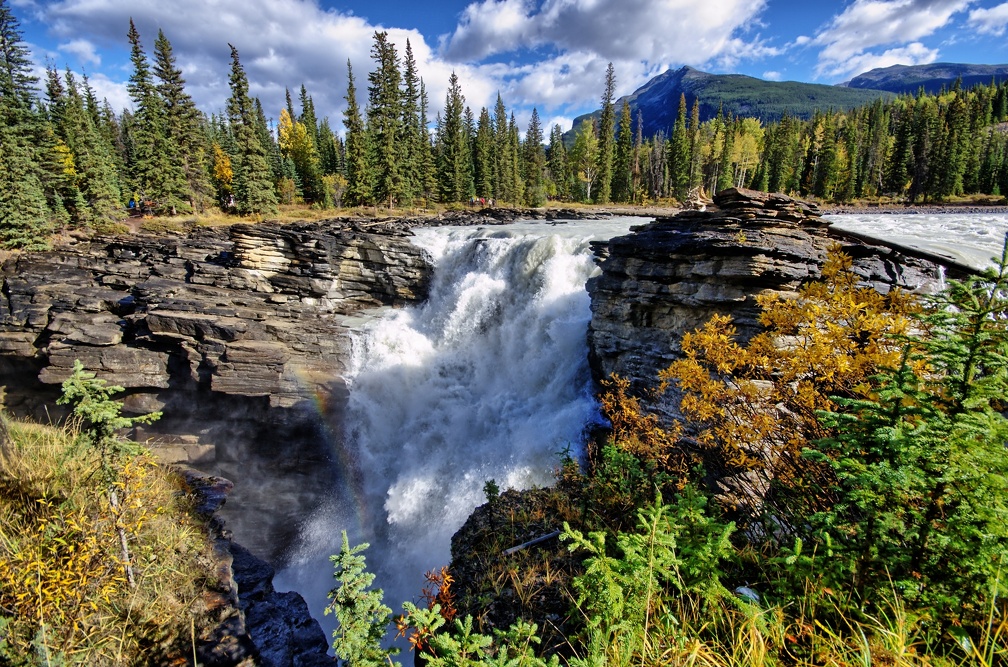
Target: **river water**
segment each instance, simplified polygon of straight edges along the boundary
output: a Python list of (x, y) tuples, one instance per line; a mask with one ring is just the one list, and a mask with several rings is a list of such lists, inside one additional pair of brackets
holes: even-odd
[[(530, 222), (483, 228), (418, 228), (414, 242), (429, 251), (437, 264), (429, 299), (420, 306), (385, 311), (355, 338), (345, 448), (338, 454), (346, 479), (320, 510), (303, 522), (300, 543), (294, 547), (290, 565), (275, 577), (277, 590), (298, 590), (329, 634), (335, 622), (322, 614), (334, 582), (328, 557), (339, 550), (342, 530), (347, 530), (351, 544), (370, 543), (367, 563), (393, 612), (398, 612), (402, 601), (417, 599), (423, 584), (423, 573), (449, 563), (451, 537), (474, 508), (485, 501), (483, 485), (493, 478), (502, 490), (550, 484), (562, 451), (581, 452), (586, 429), (598, 418), (587, 362), (586, 332), (591, 313), (584, 282), (596, 272), (588, 241), (624, 234), (642, 218), (618, 218), (604, 221)], [(1006, 215), (848, 215), (827, 217), (835, 226), (935, 252), (980, 267), (1000, 251), (1008, 224)]]

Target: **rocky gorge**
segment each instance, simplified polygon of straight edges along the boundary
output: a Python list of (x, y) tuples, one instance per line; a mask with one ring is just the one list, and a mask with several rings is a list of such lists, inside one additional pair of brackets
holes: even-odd
[[(12, 256), (3, 265), (3, 297), (0, 301), (0, 383), (6, 387), (5, 405), (12, 413), (50, 420), (60, 384), (77, 360), (111, 383), (125, 387), (125, 408), (134, 413), (163, 410), (163, 419), (130, 435), (151, 445), (164, 458), (237, 482), (228, 503), (219, 512), (244, 548), (232, 548), (237, 594), (249, 634), (271, 644), (286, 644), (275, 633), (319, 635), (297, 621), (276, 632), (267, 619), (285, 615), (269, 582), (269, 566), (252, 554), (277, 564), (324, 490), (348, 482), (339, 465), (353, 333), (385, 307), (423, 302), (435, 270), (430, 257), (409, 241), (409, 227), (421, 224), (495, 224), (509, 221), (516, 214), (502, 210), (439, 220), (364, 221), (341, 220), (283, 225), (276, 223), (195, 229), (183, 234), (83, 238), (49, 252)], [(878, 289), (932, 290), (942, 276), (938, 265), (919, 253), (864, 242), (832, 231), (813, 206), (779, 195), (731, 190), (719, 193), (710, 209), (657, 218), (630, 234), (593, 245), (602, 272), (588, 283), (592, 315), (587, 337), (592, 372), (597, 380), (614, 373), (638, 379), (641, 390), (677, 355), (677, 340), (715, 313), (731, 314), (744, 338), (759, 327), (755, 296), (766, 291), (792, 294), (802, 282), (816, 277), (829, 247), (838, 242), (854, 257), (857, 273)], [(457, 534), (458, 552), (470, 551), (468, 525)], [(536, 212), (542, 218), (576, 217), (579, 213)]]

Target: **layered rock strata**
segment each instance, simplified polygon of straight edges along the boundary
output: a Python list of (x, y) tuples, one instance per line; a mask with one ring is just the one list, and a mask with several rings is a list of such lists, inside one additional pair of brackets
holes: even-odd
[(238, 482), (224, 516), (243, 544), (276, 562), (297, 529), (297, 518), (307, 514), (339, 473), (331, 463), (339, 442), (341, 412), (346, 393), (343, 375), (350, 358), (352, 332), (375, 307), (409, 304), (425, 298), (432, 270), (431, 258), (409, 242), (407, 228), (380, 222), (367, 227), (331, 222), (287, 225), (265, 224), (196, 229), (187, 235), (98, 238), (48, 252), (19, 255), (4, 262), (0, 314), (0, 384), (6, 385), (6, 407), (16, 413), (50, 419), (60, 383), (70, 375), (75, 359), (111, 383), (127, 388), (124, 403), (130, 412), (164, 411), (164, 419), (134, 434), (139, 442), (150, 442), (166, 460), (187, 462)]
[(714, 205), (703, 211), (687, 211), (638, 227), (631, 233), (595, 247), (602, 273), (588, 282), (592, 313), (588, 334), (592, 372), (598, 381), (614, 373), (637, 380), (641, 388), (656, 385), (657, 374), (679, 355), (682, 335), (699, 327), (714, 314), (730, 314), (743, 341), (759, 331), (757, 295), (768, 293), (794, 295), (802, 283), (817, 278), (829, 248), (837, 243), (854, 261), (854, 271), (868, 284), (884, 293), (895, 286), (912, 291), (932, 291), (940, 281), (941, 270), (935, 262), (885, 246), (867, 244), (831, 230), (815, 206), (781, 195), (732, 188), (716, 195)]

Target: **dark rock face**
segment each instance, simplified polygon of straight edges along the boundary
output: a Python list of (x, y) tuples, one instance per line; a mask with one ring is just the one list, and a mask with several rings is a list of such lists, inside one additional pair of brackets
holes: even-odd
[(757, 296), (764, 293), (794, 294), (802, 283), (817, 278), (829, 248), (837, 242), (854, 260), (854, 270), (869, 284), (884, 293), (895, 286), (914, 291), (931, 291), (939, 282), (939, 268), (935, 263), (881, 246), (868, 245), (833, 234), (815, 207), (783, 195), (733, 189), (718, 193), (710, 210), (683, 212), (671, 218), (661, 218), (595, 249), (601, 260), (602, 274), (588, 282), (592, 312), (588, 335), (592, 368), (595, 379), (604, 379), (613, 373), (636, 379), (645, 385), (656, 384), (657, 373), (678, 357), (682, 334), (698, 328), (714, 314), (731, 315), (743, 341), (759, 331)]
[(425, 298), (432, 268), (429, 256), (408, 242), (406, 227), (386, 223), (371, 227), (332, 220), (315, 224), (266, 224), (197, 229), (186, 236), (103, 238), (47, 252), (21, 255), (4, 263), (0, 321), (0, 383), (6, 385), (6, 407), (16, 413), (49, 419), (62, 381), (70, 375), (76, 358), (99, 377), (126, 388), (125, 409), (136, 413), (163, 410), (163, 419), (132, 434), (137, 441), (151, 443), (165, 460), (186, 462), (238, 482), (223, 515), (242, 543), (276, 563), (297, 531), (297, 518), (307, 515), (338, 475), (331, 461), (339, 443), (346, 388), (342, 377), (350, 356), (350, 335), (374, 307), (408, 304)]

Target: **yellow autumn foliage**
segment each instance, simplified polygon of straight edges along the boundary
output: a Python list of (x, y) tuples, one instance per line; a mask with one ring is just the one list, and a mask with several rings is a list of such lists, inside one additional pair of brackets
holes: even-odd
[[(189, 515), (182, 482), (147, 454), (126, 458), (114, 484), (121, 503), (117, 511), (110, 506), (98, 451), (75, 443), (74, 433), (57, 428), (10, 421), (10, 439), (0, 455), (0, 614), (6, 621), (0, 632), (0, 646), (11, 656), (31, 656), (40, 664), (61, 660), (69, 664), (108, 665), (145, 664), (155, 657), (189, 645), (190, 624), (201, 596), (209, 546), (205, 528)], [(136, 587), (128, 586), (116, 528), (122, 528), (130, 541)]]

